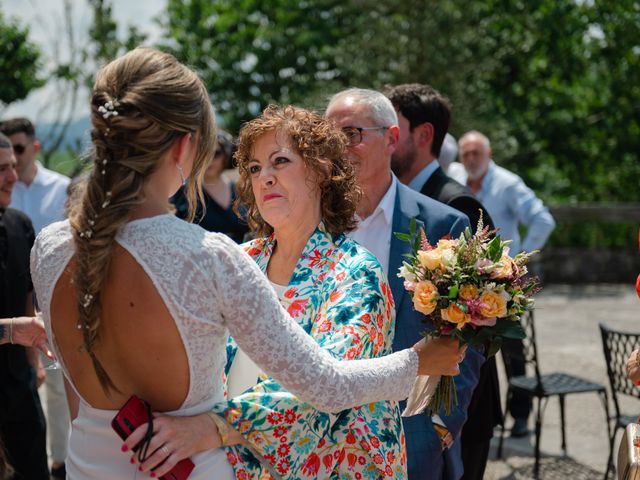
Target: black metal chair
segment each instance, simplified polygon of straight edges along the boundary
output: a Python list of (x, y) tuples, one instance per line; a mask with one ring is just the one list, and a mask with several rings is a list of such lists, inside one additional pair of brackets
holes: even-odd
[[(606, 388), (602, 385), (570, 374), (557, 372), (546, 374), (540, 374), (533, 311), (523, 315), (522, 324), (527, 337), (523, 340), (525, 363), (533, 371), (533, 375), (514, 376), (510, 378), (507, 391), (507, 406), (513, 392), (520, 392), (537, 399), (535, 410), (535, 455), (534, 476), (537, 480), (539, 474), (540, 452), (540, 441), (542, 425), (542, 419), (549, 397), (558, 396), (560, 409), (562, 441), (561, 447), (565, 455), (567, 455), (565, 421), (565, 396), (573, 394), (595, 392), (601, 397), (604, 405), (608, 431), (609, 414)], [(504, 436), (506, 413), (505, 408), (498, 450), (498, 458), (502, 458), (502, 451)]]
[(613, 468), (613, 453), (615, 438), (619, 429), (624, 429), (628, 424), (636, 421), (640, 412), (640, 405), (634, 415), (627, 415), (621, 411), (618, 395), (624, 395), (629, 397), (640, 398), (640, 389), (627, 378), (626, 361), (633, 350), (640, 347), (640, 333), (633, 333), (613, 330), (600, 322), (600, 329), (609, 382), (616, 414), (608, 418), (614, 429), (609, 428), (610, 440), (610, 448), (605, 479)]

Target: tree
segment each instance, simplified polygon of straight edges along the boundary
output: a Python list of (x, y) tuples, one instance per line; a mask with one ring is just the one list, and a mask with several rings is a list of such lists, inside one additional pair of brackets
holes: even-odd
[[(129, 26), (124, 41), (117, 37), (117, 25), (113, 18), (111, 2), (107, 0), (87, 0), (93, 15), (93, 21), (87, 32), (78, 32), (73, 21), (73, 5), (71, 0), (63, 0), (63, 20), (58, 37), (66, 44), (64, 50), (70, 52), (65, 60), (56, 55), (53, 59), (54, 67), (50, 80), (55, 86), (57, 92), (48, 107), (56, 113), (52, 128), (42, 140), (45, 147), (42, 152), (44, 164), (48, 165), (52, 155), (60, 149), (72, 120), (78, 103), (93, 85), (95, 74), (100, 67), (132, 48), (145, 41), (146, 37), (133, 26)], [(78, 156), (80, 148), (80, 144), (68, 148), (73, 156)], [(76, 170), (82, 167), (79, 163)]]
[(15, 21), (6, 22), (3, 16), (0, 12), (0, 106), (5, 106), (17, 100), (24, 99), (30, 91), (41, 86), (43, 82), (40, 76), (40, 50), (28, 40), (29, 28), (23, 28)]
[(474, 3), (461, 0), (386, 0), (315, 1), (271, 0), (263, 3), (255, 0), (207, 2), (203, 0), (170, 0), (164, 26), (170, 40), (165, 46), (201, 73), (211, 93), (212, 100), (231, 128), (256, 115), (266, 103), (275, 102), (322, 108), (327, 95), (350, 85), (379, 89), (386, 83), (427, 82), (451, 98), (453, 105), (452, 133), (458, 135), (472, 128), (485, 132), (491, 139), (496, 160), (519, 174), (548, 201), (639, 201), (637, 179), (640, 175), (640, 114), (640, 13), (637, 0), (577, 2), (573, 0), (480, 0)]
[(239, 1), (225, 0), (211, 2), (204, 0), (169, 0), (163, 26), (170, 41), (163, 47), (199, 72), (208, 88), (219, 115), (223, 117), (228, 128), (236, 130), (241, 122), (254, 118), (269, 102), (292, 103), (313, 106), (319, 90), (326, 90), (328, 85), (342, 84), (341, 73), (336, 67), (335, 46), (348, 28), (349, 8), (342, 0), (321, 0), (309, 1), (287, 0), (270, 1), (248, 0)]

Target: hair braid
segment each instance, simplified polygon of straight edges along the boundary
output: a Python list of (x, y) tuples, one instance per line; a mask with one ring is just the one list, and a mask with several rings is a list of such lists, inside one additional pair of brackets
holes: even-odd
[(76, 247), (74, 281), (77, 290), (78, 328), (82, 329), (84, 349), (89, 354), (98, 379), (107, 395), (111, 389), (118, 391), (101, 362), (95, 354), (94, 348), (100, 337), (103, 306), (101, 293), (107, 280), (116, 237), (121, 228), (127, 223), (133, 209), (143, 201), (143, 188), (146, 178), (155, 170), (162, 155), (167, 152), (179, 137), (188, 133), (198, 134), (198, 145), (188, 189), (191, 216), (195, 213), (196, 198), (201, 195), (202, 179), (215, 145), (215, 125), (206, 90), (196, 74), (181, 64), (172, 56), (152, 49), (138, 48), (107, 65), (98, 74), (91, 99), (92, 145), (91, 156), (94, 166), (83, 192), (81, 201), (72, 206), (69, 217)]

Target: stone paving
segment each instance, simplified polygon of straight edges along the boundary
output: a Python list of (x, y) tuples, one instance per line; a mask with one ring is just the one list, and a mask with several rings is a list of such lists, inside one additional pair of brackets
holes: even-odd
[[(640, 332), (640, 302), (632, 285), (615, 285), (599, 284), (574, 286), (564, 285), (549, 285), (537, 296), (536, 330), (541, 373), (560, 371), (575, 374), (606, 386), (609, 392), (606, 368), (598, 325), (601, 321), (611, 327), (633, 332)], [(562, 456), (559, 409), (557, 398), (550, 399), (544, 412), (541, 442), (542, 461), (540, 479), (603, 479), (609, 449), (606, 429), (604, 408), (598, 395), (591, 393), (569, 395), (566, 400), (566, 417), (568, 457)], [(522, 439), (510, 439), (506, 431), (503, 460), (496, 460), (497, 438), (493, 440), (489, 463), (485, 476), (486, 480), (508, 480), (533, 478), (533, 446), (535, 438), (533, 433)], [(635, 399), (624, 402), (627, 411), (640, 413), (640, 401)], [(498, 361), (503, 399), (506, 386), (501, 359)], [(533, 429), (533, 416), (530, 416), (530, 429)], [(613, 407), (610, 400), (610, 409), (613, 413)], [(512, 422), (508, 418), (507, 428)], [(619, 432), (616, 445), (620, 438)]]

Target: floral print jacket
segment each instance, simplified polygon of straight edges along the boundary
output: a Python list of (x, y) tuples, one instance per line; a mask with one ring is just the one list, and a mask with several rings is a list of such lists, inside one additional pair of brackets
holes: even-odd
[[(282, 388), (274, 379), (263, 376), (255, 387), (229, 400), (223, 415), (247, 440), (252, 451), (263, 458), (264, 467), (246, 447), (227, 447), (227, 458), (233, 466), (238, 479), (256, 478), (311, 479), (353, 479), (406, 478), (406, 461), (405, 440), (397, 402), (380, 402), (361, 406), (334, 414), (319, 412)], [(281, 301), (292, 317), (324, 348), (337, 357), (345, 359), (371, 358), (391, 353), (395, 319), (393, 299), (380, 264), (371, 253), (345, 235), (331, 236), (321, 223), (310, 238), (297, 264)], [(272, 237), (255, 240), (244, 245), (246, 251), (265, 273), (276, 240)]]

